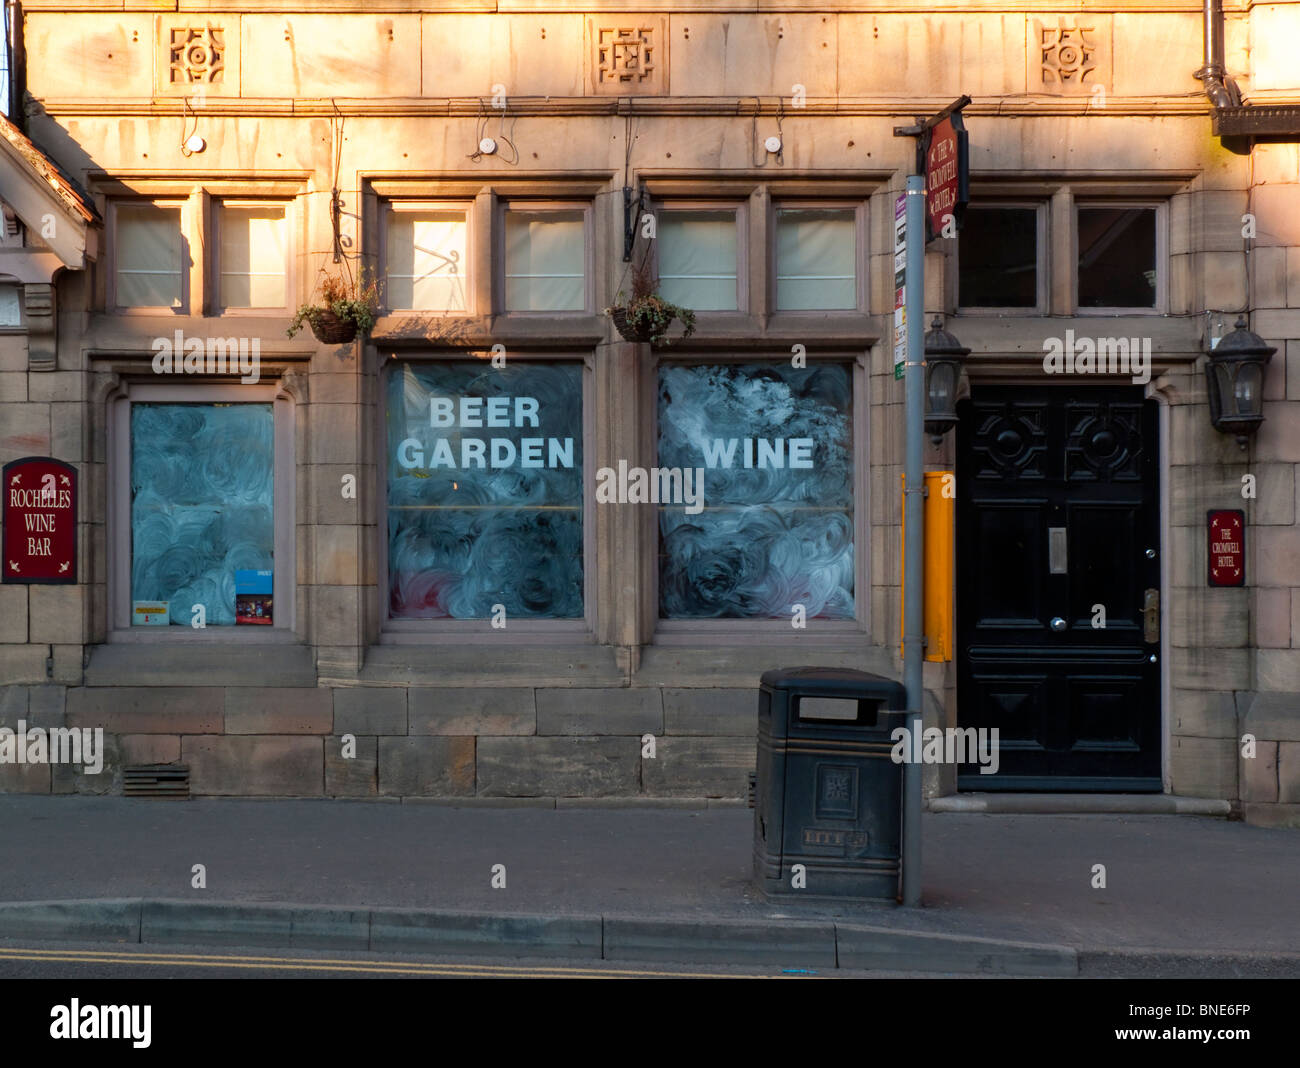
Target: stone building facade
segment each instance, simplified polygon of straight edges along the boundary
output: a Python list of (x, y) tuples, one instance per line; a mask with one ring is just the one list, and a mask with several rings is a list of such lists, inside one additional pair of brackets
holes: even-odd
[[(927, 450), (927, 467), (956, 473), (951, 641), (925, 668), (930, 723), (1002, 726), (1004, 778), (927, 768), (930, 796), (970, 789), (1139, 792), (1228, 800), (1257, 822), (1294, 822), (1300, 812), (1300, 169), (1294, 136), (1231, 152), (1214, 134), (1202, 83), (1202, 7), (1177, 0), (1141, 6), (979, 2), (950, 10), (872, 3), (682, 1), (581, 12), (548, 2), (261, 5), (27, 0), (22, 23), (23, 129), (37, 150), (4, 158), (0, 197), (20, 225), (0, 271), (17, 304), (0, 341), (0, 461), (46, 455), (76, 466), (80, 483), (76, 583), (0, 585), (1, 722), (105, 729), (109, 761), (97, 777), (67, 766), (0, 766), (3, 790), (119, 792), (131, 767), (183, 766), (193, 795), (741, 798), (753, 760), (757, 677), (770, 667), (826, 663), (899, 676), (902, 384), (893, 375), (894, 207), (916, 156), (895, 131), (969, 93), (971, 197), (961, 232), (927, 248), (925, 310), (968, 349), (958, 430)], [(1300, 4), (1226, 5), (1226, 69), (1250, 107), (1299, 105)], [(1204, 363), (1239, 316), (1274, 351), (1263, 381), (1263, 424), (1244, 449), (1210, 424)], [(377, 278), (380, 312), (368, 337), (338, 345), (286, 330), (328, 275)], [(622, 341), (603, 310), (628, 296), (639, 264), (657, 272), (665, 296), (697, 311), (694, 334), (654, 345)], [(1151, 365), (1047, 374), (1044, 352), (1066, 338), (1129, 340)], [(1208, 510), (1244, 511), (1245, 584), (1208, 587)], [(705, 471), (704, 503), (639, 503), (619, 466)]]

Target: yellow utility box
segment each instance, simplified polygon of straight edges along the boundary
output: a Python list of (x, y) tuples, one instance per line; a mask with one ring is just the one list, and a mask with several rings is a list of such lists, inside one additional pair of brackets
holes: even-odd
[[(923, 516), (924, 533), (923, 590), (923, 630), (926, 640), (924, 660), (942, 662), (952, 659), (954, 622), (954, 580), (955, 474), (951, 471), (926, 471), (924, 475), (925, 494)], [(906, 495), (904, 491), (902, 508), (903, 522), (899, 532), (902, 545), (900, 572), (905, 575), (905, 523)], [(905, 594), (900, 600), (900, 649), (903, 635), (902, 606), (905, 602)], [(900, 483), (905, 491), (904, 476), (900, 475)]]

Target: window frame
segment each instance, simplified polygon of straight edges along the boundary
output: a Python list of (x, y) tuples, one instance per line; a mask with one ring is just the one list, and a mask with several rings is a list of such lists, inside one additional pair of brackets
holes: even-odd
[[(107, 258), (105, 309), (109, 314), (126, 316), (191, 315), (194, 306), (191, 275), (195, 210), (193, 196), (161, 195), (144, 195), (116, 197), (109, 202), (108, 221), (108, 245), (112, 252)], [(152, 206), (159, 208), (180, 208), (180, 305), (118, 305), (119, 213), (122, 207)]]
[(1049, 245), (1051, 234), (1051, 200), (1049, 196), (1005, 197), (998, 196), (972, 197), (967, 207), (967, 218), (972, 210), (1004, 208), (1009, 209), (1031, 209), (1035, 210), (1036, 270), (1036, 303), (1029, 306), (964, 305), (960, 303), (960, 232), (953, 243), (953, 268), (950, 272), (950, 299), (947, 304), (959, 315), (991, 316), (1042, 317), (1050, 314), (1052, 258)]
[[(695, 309), (688, 304), (697, 313), (697, 317), (728, 319), (736, 319), (750, 316), (750, 289), (749, 198), (655, 197), (648, 208), (655, 216), (656, 236), (646, 261), (655, 278), (659, 278), (660, 263), (659, 250), (659, 236), (664, 214), (676, 212), (687, 213), (693, 212), (730, 211), (734, 213), (736, 230), (736, 309)], [(625, 286), (630, 290), (630, 272)]]
[[(1167, 315), (1169, 304), (1169, 274), (1168, 201), (1143, 198), (1120, 198), (1076, 193), (1072, 198), (1069, 215), (1071, 258), (1071, 282), (1070, 293), (1072, 312), (1076, 317), (1157, 316)], [(1104, 306), (1079, 306), (1080, 273), (1078, 269), (1079, 247), (1078, 228), (1079, 210), (1090, 209), (1148, 209), (1154, 211), (1155, 264), (1156, 280), (1154, 303), (1150, 307)]]
[[(772, 317), (819, 318), (869, 314), (870, 285), (869, 224), (869, 199), (817, 199), (775, 196), (770, 200), (768, 232), (768, 255), (766, 259), (767, 291), (768, 302)], [(779, 213), (784, 210), (852, 210), (854, 214), (855, 245), (853, 258), (855, 273), (855, 306), (851, 308), (821, 309), (784, 309), (778, 305), (778, 285)]]
[[(845, 637), (868, 638), (872, 635), (873, 577), (877, 549), (871, 513), (872, 453), (869, 412), (871, 371), (869, 353), (840, 346), (819, 348), (817, 354), (808, 353), (808, 363), (846, 364), (851, 373), (851, 421), (855, 467), (852, 478), (854, 547), (855, 617), (847, 620), (811, 620), (807, 629), (793, 632), (790, 619), (665, 619), (660, 614), (660, 532), (658, 507), (648, 507), (642, 534), (649, 556), (649, 613), (654, 645), (699, 647), (702, 640), (721, 647), (733, 642), (787, 647), (795, 633), (797, 643), (842, 647)], [(770, 363), (774, 366), (789, 364), (788, 351), (734, 352), (655, 354), (648, 385), (654, 402), (647, 418), (651, 435), (653, 464), (658, 465), (659, 420), (658, 399), (661, 366)], [(881, 517), (881, 530), (888, 531), (888, 515)]]
[[(296, 459), (295, 440), (296, 406), (293, 398), (276, 384), (220, 384), (209, 382), (179, 384), (127, 381), (109, 401), (106, 547), (108, 560), (107, 641), (111, 643), (182, 643), (205, 644), (270, 642), (295, 643), (302, 641), (297, 630), (296, 584), (297, 580)], [(275, 563), (273, 585), (275, 620), (270, 627), (237, 625), (196, 628), (189, 626), (145, 627), (131, 625), (131, 578), (133, 559), (131, 520), (131, 405), (135, 403), (242, 403), (272, 403), (274, 432), (273, 517)]]
[[(383, 287), (380, 315), (414, 315), (441, 318), (470, 318), (482, 314), (477, 305), (476, 275), (479, 268), (475, 238), (476, 226), (474, 198), (450, 197), (445, 199), (384, 197), (380, 199), (378, 216), (377, 263), (383, 266)], [(461, 211), (465, 217), (465, 254), (460, 273), (464, 280), (465, 306), (463, 310), (413, 308), (399, 308), (391, 302), (388, 275), (389, 230), (393, 215), (400, 213), (415, 214), (441, 211)]]
[[(281, 318), (292, 313), (297, 285), (294, 269), (296, 258), (293, 236), (296, 231), (294, 212), (296, 198), (231, 195), (213, 195), (209, 204), (207, 233), (211, 236), (207, 246), (211, 252), (206, 267), (208, 298), (206, 304), (210, 316)], [(285, 302), (278, 306), (225, 306), (222, 301), (221, 220), (223, 209), (229, 207), (240, 208), (275, 207), (284, 209), (285, 250), (284, 279)]]
[[(585, 200), (499, 196), (493, 221), (492, 303), (494, 313), (509, 320), (535, 320), (543, 318), (558, 318), (576, 319), (595, 315), (595, 281), (596, 263), (592, 201)], [(526, 213), (565, 212), (578, 211), (582, 212), (584, 277), (583, 282), (584, 304), (580, 309), (510, 309), (506, 308), (507, 274), (506, 226), (508, 214), (511, 210)]]
[(458, 363), (491, 359), (490, 350), (418, 350), (396, 354), (383, 364), (379, 388), (379, 410), (372, 441), (381, 462), (378, 469), (378, 550), (374, 602), (378, 623), (378, 645), (481, 644), (489, 634), (493, 642), (503, 641), (518, 644), (549, 644), (567, 638), (594, 642), (600, 560), (598, 554), (595, 506), (595, 419), (593, 411), (596, 384), (594, 354), (571, 351), (534, 351), (510, 349), (509, 362), (565, 363), (579, 366), (582, 389), (582, 503), (583, 615), (575, 619), (508, 619), (505, 629), (493, 628), (491, 619), (394, 619), (389, 615), (388, 446), (387, 436), (388, 396), (385, 379), (389, 368), (405, 364)]

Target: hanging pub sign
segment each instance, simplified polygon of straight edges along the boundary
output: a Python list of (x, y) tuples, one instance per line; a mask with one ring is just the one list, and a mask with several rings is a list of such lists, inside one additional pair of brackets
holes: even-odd
[(1208, 544), (1207, 549), (1208, 585), (1212, 587), (1242, 587), (1245, 582), (1244, 541), (1244, 510), (1213, 510), (1208, 512)]
[(968, 134), (964, 127), (960, 108), (969, 102), (969, 97), (962, 97), (952, 108), (930, 120), (920, 138), (919, 151), (921, 169), (926, 181), (926, 243), (930, 242), (941, 236), (953, 236), (961, 227), (962, 217), (969, 198), (969, 165)]
[(3, 583), (59, 584), (76, 582), (76, 495), (77, 473), (75, 467), (49, 457), (26, 457), (3, 466), (3, 509), (0, 524), (3, 528)]

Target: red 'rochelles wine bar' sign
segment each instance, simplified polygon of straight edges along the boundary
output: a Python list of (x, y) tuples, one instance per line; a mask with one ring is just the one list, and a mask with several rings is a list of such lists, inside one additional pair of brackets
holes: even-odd
[(77, 470), (72, 466), (48, 457), (29, 457), (10, 462), (3, 467), (3, 559), (0, 563), (4, 583), (76, 583), (76, 500)]

